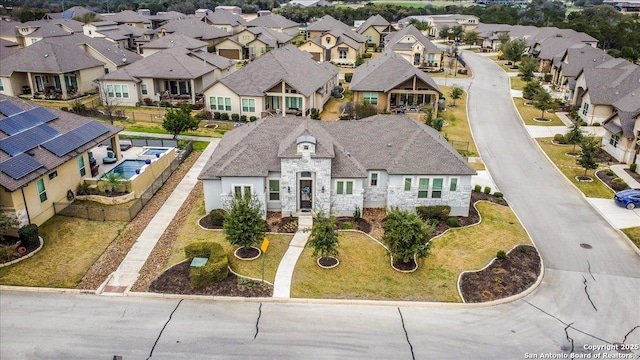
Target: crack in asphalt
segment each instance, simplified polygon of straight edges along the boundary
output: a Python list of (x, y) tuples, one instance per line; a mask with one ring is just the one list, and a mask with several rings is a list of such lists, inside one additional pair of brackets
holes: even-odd
[(594, 281), (596, 280), (594, 276), (591, 271), (591, 266), (589, 261), (587, 259), (588, 267), (588, 271)]
[(622, 342), (624, 344), (626, 341), (628, 336), (634, 331), (639, 328), (640, 328), (640, 325), (638, 325), (634, 327), (624, 336), (624, 338)]
[(259, 312), (256, 323), (256, 331), (253, 339), (255, 340), (259, 332), (259, 323), (261, 316), (261, 309), (263, 304), (261, 303), (260, 302), (259, 308)]
[(406, 329), (405, 324), (402, 313), (399, 307), (397, 308), (399, 313), (402, 325), (405, 335), (407, 342), (409, 345), (412, 357), (412, 360), (415, 360), (415, 356), (414, 352), (413, 347), (410, 341), (407, 330)]
[(146, 360), (150, 359), (152, 356), (154, 350), (163, 332), (171, 320), (173, 315), (177, 310), (180, 305), (184, 299), (180, 299), (176, 306), (170, 314), (168, 319), (165, 323), (157, 337), (151, 350), (149, 355)]
[(568, 324), (564, 329), (567, 341), (569, 341), (571, 345), (571, 351), (569, 352), (573, 353), (574, 351), (574, 340), (570, 337), (568, 333), (568, 329), (573, 325), (573, 321), (572, 323)]
[(533, 304), (528, 301), (523, 299), (524, 302), (538, 310), (543, 313), (553, 318), (564, 325), (567, 326), (576, 331), (592, 338), (608, 344), (613, 344), (613, 342), (603, 339), (594, 335), (581, 330), (577, 328), (572, 326), (573, 323), (569, 324), (565, 322), (556, 316), (548, 312)]
[(582, 276), (584, 280), (584, 282), (583, 280), (585, 294), (586, 294), (588, 299), (592, 306), (595, 310), (596, 312), (598, 311), (592, 300), (588, 291), (587, 279), (583, 276)]

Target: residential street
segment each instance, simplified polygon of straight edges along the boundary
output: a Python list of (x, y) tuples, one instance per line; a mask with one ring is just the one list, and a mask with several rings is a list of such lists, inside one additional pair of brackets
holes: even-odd
[[(135, 359), (287, 358), (398, 359), (525, 359), (527, 353), (568, 355), (571, 350), (578, 354), (597, 353), (619, 354), (614, 350), (604, 351), (587, 350), (587, 346), (619, 343), (640, 344), (640, 259), (621, 235), (608, 224), (552, 165), (530, 137), (516, 114), (510, 97), (507, 75), (487, 58), (466, 52), (464, 58), (473, 70), (474, 79), (448, 82), (469, 86), (469, 116), (478, 149), (494, 180), (514, 209), (542, 255), (546, 271), (542, 285), (529, 296), (509, 304), (486, 307), (468, 307), (464, 305), (397, 303), (379, 305), (373, 302), (328, 304), (321, 301), (307, 303), (231, 301), (165, 299), (3, 291), (0, 298), (0, 358), (5, 359), (109, 359), (120, 354), (124, 360)], [(635, 350), (631, 358), (638, 358), (640, 350)], [(580, 244), (588, 244), (593, 248), (587, 249)]]

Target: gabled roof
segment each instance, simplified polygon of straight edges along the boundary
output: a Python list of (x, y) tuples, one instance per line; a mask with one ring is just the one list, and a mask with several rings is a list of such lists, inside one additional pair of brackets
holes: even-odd
[(270, 172), (280, 172), (281, 158), (300, 157), (295, 152), (295, 141), (299, 136), (308, 135), (316, 138), (316, 158), (332, 158), (331, 177), (363, 178), (367, 176), (367, 170), (386, 170), (389, 174), (400, 175), (472, 175), (476, 173), (436, 130), (403, 115), (378, 115), (356, 121), (346, 121), (326, 122), (296, 117), (269, 117), (236, 129), (226, 134), (200, 174), (199, 179), (214, 179), (227, 176), (253, 176), (264, 177)]
[(313, 31), (330, 32), (333, 34), (343, 34), (360, 43), (365, 43), (367, 39), (362, 35), (352, 30), (349, 26), (338, 20), (329, 15), (326, 15), (321, 18), (307, 27), (307, 31)]
[(247, 21), (240, 16), (229, 11), (223, 10), (218, 11), (209, 12), (202, 20), (214, 25), (228, 25), (232, 27), (243, 25), (247, 25)]
[(237, 94), (247, 96), (264, 96), (265, 92), (280, 82), (284, 81), (305, 96), (310, 96), (338, 74), (338, 68), (328, 63), (318, 63), (313, 60), (311, 54), (300, 50), (291, 44), (281, 48), (270, 51), (235, 72), (228, 75), (218, 81), (222, 83)]
[(613, 58), (606, 54), (602, 49), (594, 48), (586, 44), (579, 44), (573, 46), (566, 50), (562, 59), (553, 66), (562, 70), (562, 76), (575, 78), (582, 69), (595, 67)]
[(560, 56), (569, 48), (574, 45), (581, 43), (573, 38), (553, 37), (544, 39), (540, 43), (540, 49), (537, 58), (543, 60), (551, 60), (555, 57)]
[(65, 31), (64, 26), (74, 32), (82, 32), (84, 23), (71, 19), (65, 19), (61, 18), (59, 19), (46, 19), (26, 22), (22, 24), (22, 26), (35, 27), (43, 27), (49, 25), (56, 25)]
[(0, 19), (0, 36), (14, 37), (18, 34), (17, 27), (22, 24), (21, 23), (8, 18), (2, 17)]
[[(57, 13), (49, 13), (45, 16), (50, 19), (72, 19), (76, 17), (80, 17), (87, 13), (96, 13), (91, 10), (81, 6), (74, 6), (67, 9), (63, 12)], [(96, 17), (100, 18), (100, 15), (96, 14)]]
[(323, 41), (324, 35), (329, 34), (333, 35), (336, 39), (336, 46), (343, 44), (347, 45), (351, 47), (356, 50), (359, 50), (365, 44), (353, 39), (349, 34), (343, 33), (340, 29), (336, 29), (324, 33), (323, 36), (318, 36), (309, 40), (310, 41), (324, 48)]
[(110, 41), (103, 38), (93, 38), (80, 33), (64, 37), (54, 39), (57, 44), (61, 44), (78, 47), (82, 49), (86, 52), (85, 46), (89, 47), (108, 59), (117, 66), (122, 66), (130, 64), (142, 59), (142, 56), (134, 52), (122, 48), (118, 48), (117, 45)]
[(273, 13), (266, 15), (260, 16), (248, 22), (247, 26), (251, 27), (258, 26), (269, 28), (281, 28), (283, 29), (295, 27), (298, 28), (299, 24), (295, 22), (288, 19), (281, 15)]
[(159, 12), (154, 15), (149, 16), (150, 21), (151, 20), (158, 21), (166, 21), (173, 20), (186, 19), (187, 15), (184, 14), (176, 11), (169, 11), (165, 12)]
[(14, 72), (32, 72), (55, 73), (63, 73), (100, 66), (104, 66), (104, 63), (92, 57), (78, 47), (71, 45), (52, 39), (44, 39), (25, 48), (21, 49), (14, 54), (4, 59), (0, 68), (0, 75), (9, 76)]
[(153, 40), (144, 45), (141, 46), (141, 48), (146, 49), (166, 49), (176, 47), (184, 47), (188, 49), (196, 49), (206, 47), (207, 43), (181, 34), (175, 33), (170, 34)]
[(113, 21), (119, 23), (146, 23), (150, 22), (149, 17), (141, 15), (134, 11), (130, 10), (123, 10), (123, 11), (111, 14), (102, 14), (102, 17), (106, 20)]
[(36, 22), (31, 22), (36, 24), (30, 25), (33, 27), (37, 27), (37, 29), (25, 36), (28, 37), (34, 37), (45, 38), (62, 36), (66, 36), (72, 34), (65, 30), (57, 24), (51, 23), (46, 20), (40, 20)]
[[(265, 27), (258, 26), (245, 29), (251, 32), (256, 35), (257, 39), (261, 41), (270, 47), (274, 48), (278, 48), (280, 44), (285, 44), (293, 39), (293, 36), (288, 35), (284, 33), (270, 29)], [(237, 34), (235, 37), (237, 38)]]
[(192, 52), (182, 47), (179, 47), (157, 52), (142, 59), (132, 64), (103, 76), (100, 80), (129, 80), (138, 82), (142, 78), (179, 79), (195, 79), (218, 69), (225, 69), (231, 66), (232, 62), (227, 59), (214, 54), (206, 54), (199, 52)]
[[(54, 109), (42, 110), (51, 113), (55, 118), (45, 124), (54, 130), (55, 135), (54, 139), (89, 123), (100, 130), (101, 134), (89, 135), (90, 139), (85, 142), (78, 142), (76, 147), (63, 155), (59, 156), (54, 152), (47, 150), (48, 146), (37, 146), (25, 152), (17, 153), (12, 156), (0, 150), (0, 185), (9, 191), (14, 191), (24, 186), (48, 173), (93, 147), (112, 137), (122, 130), (122, 128), (92, 120), (72, 113)], [(41, 107), (17, 98), (0, 95), (0, 102), (9, 102), (22, 110), (27, 110)], [(0, 131), (0, 141), (5, 143), (15, 136), (21, 137), (24, 131), (10, 135)], [(3, 113), (0, 117), (0, 124), (7, 118)], [(26, 173), (16, 179), (9, 175), (21, 174)], [(26, 166), (24, 171), (17, 170)], [(29, 139), (37, 142), (38, 138)]]
[(402, 29), (389, 35), (386, 40), (386, 46), (394, 50), (397, 49), (404, 50), (402, 41), (405, 37), (410, 36), (416, 39), (417, 42), (421, 43), (427, 53), (442, 53), (443, 51), (430, 41), (427, 37), (423, 35), (421, 31), (416, 28), (412, 25), (410, 25)]
[(163, 29), (170, 33), (178, 33), (196, 39), (200, 39), (205, 41), (210, 40), (224, 38), (229, 36), (229, 33), (213, 26), (208, 25), (201, 21), (193, 18), (188, 18), (190, 19), (175, 20), (170, 21), (156, 30), (157, 33), (161, 33)]
[(356, 31), (361, 34), (370, 27), (373, 26), (390, 26), (390, 24), (386, 19), (379, 15), (376, 15), (369, 17), (365, 22), (358, 27)]
[(11, 55), (12, 55), (19, 50), (20, 50), (20, 48), (19, 44), (7, 40), (1, 39), (0, 40), (0, 59), (3, 59)]
[(616, 67), (612, 68), (607, 63), (613, 63), (613, 59), (611, 61), (594, 68), (584, 69), (583, 73), (585, 78), (586, 90), (589, 93), (590, 103), (600, 105), (612, 105), (629, 94), (640, 85), (640, 67), (625, 61), (621, 63)]
[(350, 87), (351, 91), (367, 91), (388, 92), (400, 84), (416, 76), (419, 79), (441, 94), (442, 93), (438, 86), (432, 78), (412, 65), (402, 57), (390, 51), (386, 51), (380, 55), (357, 67), (354, 72)]
[(154, 30), (150, 29), (146, 29), (138, 27), (125, 24), (121, 24), (114, 27), (116, 28), (103, 30), (104, 29), (97, 29), (97, 33), (98, 32), (108, 38), (116, 41), (121, 40), (130, 39), (128, 38), (138, 39), (142, 37), (146, 34), (150, 35), (154, 34)]

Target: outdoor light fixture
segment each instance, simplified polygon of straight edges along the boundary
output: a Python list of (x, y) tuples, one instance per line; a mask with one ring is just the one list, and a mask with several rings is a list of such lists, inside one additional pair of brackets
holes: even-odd
[(325, 188), (326, 187), (322, 186), (321, 191), (323, 194), (325, 192)]
[(287, 190), (289, 194), (291, 191), (291, 190), (290, 186), (287, 186)]

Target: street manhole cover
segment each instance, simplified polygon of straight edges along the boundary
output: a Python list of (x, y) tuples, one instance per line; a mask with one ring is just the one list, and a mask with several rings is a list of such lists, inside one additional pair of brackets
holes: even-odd
[(588, 249), (592, 249), (592, 246), (586, 243), (582, 243), (579, 245), (583, 248)]

